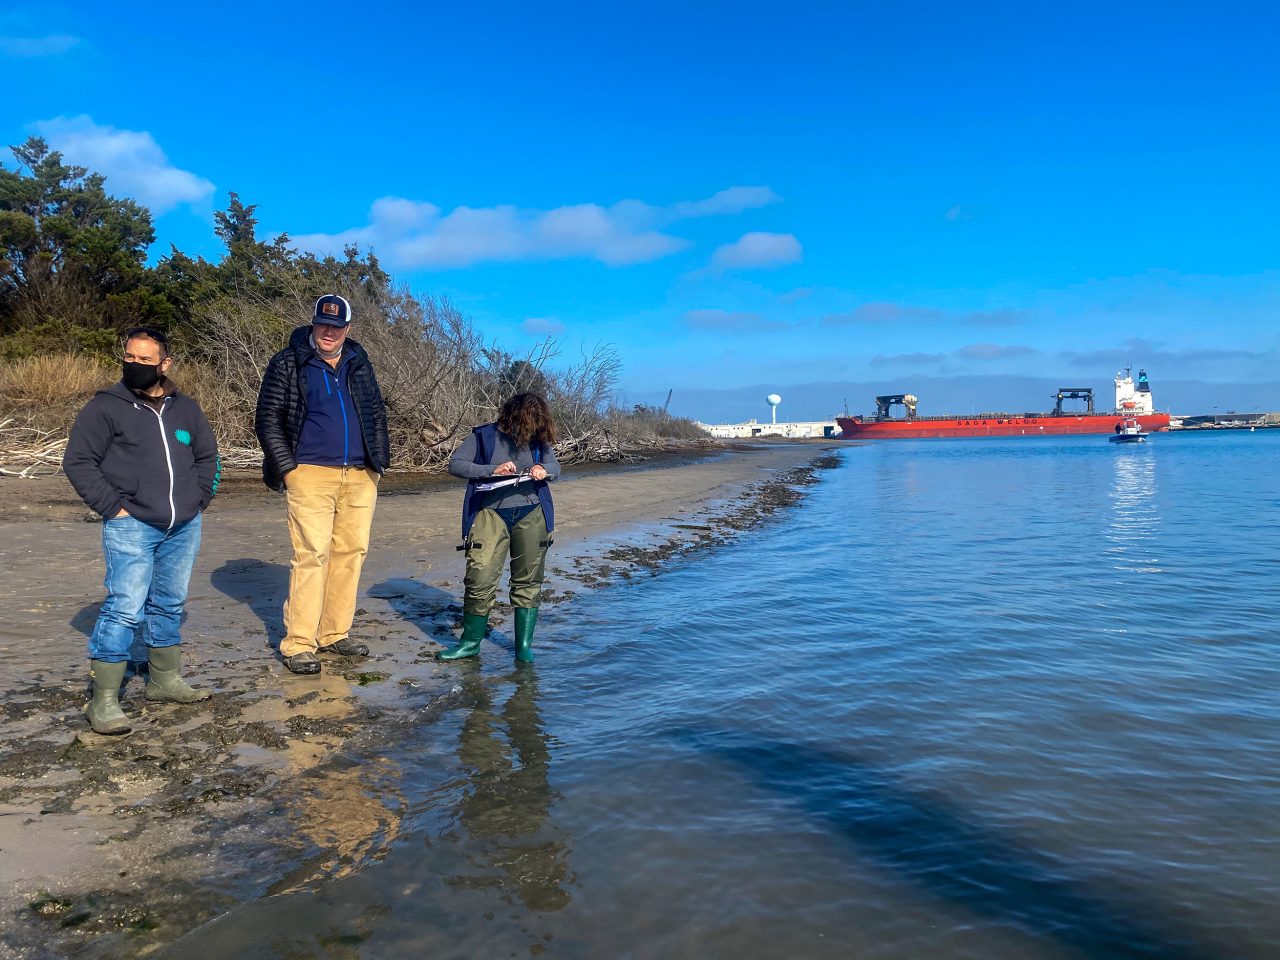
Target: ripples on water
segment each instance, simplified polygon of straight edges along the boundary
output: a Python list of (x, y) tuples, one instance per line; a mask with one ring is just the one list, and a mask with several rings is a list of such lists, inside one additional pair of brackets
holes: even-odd
[(310, 894), (273, 898), (244, 908), (192, 937), (205, 957), (253, 956), (399, 958), (430, 956), (1004, 958), (1273, 958), (1280, 955), (1276, 662), (1277, 562), (1269, 528), (1280, 498), (1279, 437), (1268, 434), (1158, 436), (1143, 446), (1113, 446), (1100, 437), (850, 445), (799, 509), (735, 546), (549, 612), (537, 671), (509, 672), (506, 653), (491, 653), (480, 671), (460, 668), (465, 704), (398, 750), (414, 803), (386, 860)]

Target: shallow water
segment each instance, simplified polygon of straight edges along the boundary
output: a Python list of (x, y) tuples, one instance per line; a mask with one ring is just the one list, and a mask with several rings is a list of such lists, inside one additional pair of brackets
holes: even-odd
[(799, 506), (737, 544), (545, 612), (537, 667), (516, 673), (495, 647), (479, 669), (459, 665), (460, 706), (405, 738), (395, 751), (407, 807), (400, 835), (384, 860), (309, 893), (273, 897), (242, 907), (187, 939), (204, 957), (629, 957), (1092, 958), (1280, 957), (1280, 774), (1277, 557), (1270, 529), (1280, 500), (1279, 432), (1155, 436), (1147, 445), (1117, 446), (1097, 437), (850, 444)]

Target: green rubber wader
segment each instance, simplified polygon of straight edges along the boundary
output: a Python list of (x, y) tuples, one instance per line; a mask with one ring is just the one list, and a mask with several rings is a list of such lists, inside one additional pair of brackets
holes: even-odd
[(510, 603), (515, 608), (535, 608), (539, 606), (547, 551), (550, 541), (541, 507), (537, 507), (509, 530), (505, 522), (493, 509), (481, 510), (475, 519), (470, 535), (470, 547), (467, 551), (464, 603), (464, 613), (487, 616), (494, 604), (504, 565), (510, 556)]

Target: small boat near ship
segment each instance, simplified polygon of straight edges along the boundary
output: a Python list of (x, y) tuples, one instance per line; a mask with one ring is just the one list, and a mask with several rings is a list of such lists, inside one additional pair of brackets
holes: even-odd
[[(987, 413), (966, 415), (921, 416), (917, 414), (918, 398), (910, 393), (876, 396), (876, 414), (870, 417), (846, 416), (836, 418), (843, 440), (914, 439), (1101, 434), (1113, 433), (1118, 423), (1129, 418), (1136, 421), (1142, 434), (1167, 431), (1170, 427), (1170, 414), (1155, 412), (1149, 381), (1145, 370), (1140, 370), (1136, 383), (1129, 367), (1115, 376), (1115, 411), (1109, 412), (1095, 411), (1093, 388), (1086, 387), (1062, 387), (1057, 391), (1054, 410), (1043, 413)], [(1086, 410), (1074, 411), (1064, 409), (1065, 401), (1085, 401)], [(895, 406), (903, 407), (903, 416), (891, 416)]]
[(1110, 442), (1117, 443), (1135, 443), (1146, 442), (1147, 434), (1143, 432), (1141, 424), (1136, 418), (1126, 418), (1116, 425), (1114, 435), (1109, 438)]

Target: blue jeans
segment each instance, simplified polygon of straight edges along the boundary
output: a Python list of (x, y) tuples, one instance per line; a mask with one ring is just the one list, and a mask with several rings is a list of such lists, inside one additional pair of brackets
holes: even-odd
[(108, 593), (88, 643), (89, 658), (107, 662), (127, 662), (140, 625), (145, 623), (144, 640), (148, 647), (174, 646), (182, 641), (179, 633), (190, 577), (201, 539), (202, 517), (198, 516), (168, 532), (127, 516), (104, 521), (102, 534), (106, 571), (105, 585)]

